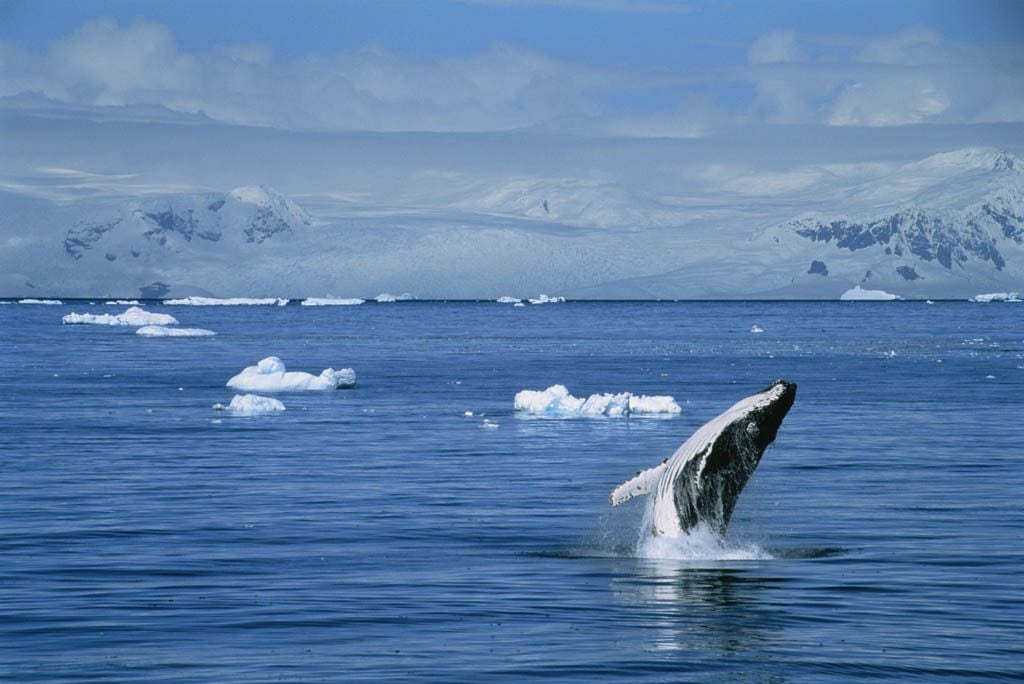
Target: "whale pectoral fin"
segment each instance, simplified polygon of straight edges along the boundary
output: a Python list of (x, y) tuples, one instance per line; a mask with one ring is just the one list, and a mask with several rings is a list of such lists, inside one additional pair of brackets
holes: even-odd
[(667, 466), (667, 461), (653, 468), (642, 471), (633, 478), (616, 487), (610, 495), (610, 502), (612, 506), (617, 506), (637, 496), (645, 495), (650, 493)]

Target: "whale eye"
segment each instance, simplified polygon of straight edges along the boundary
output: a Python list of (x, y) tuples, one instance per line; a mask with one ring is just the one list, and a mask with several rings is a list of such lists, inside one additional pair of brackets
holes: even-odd
[(750, 436), (755, 437), (759, 434), (759, 428), (755, 422), (749, 422), (746, 426), (746, 431)]

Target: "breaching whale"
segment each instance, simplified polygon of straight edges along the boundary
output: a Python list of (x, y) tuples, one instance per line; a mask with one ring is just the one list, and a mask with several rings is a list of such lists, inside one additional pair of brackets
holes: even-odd
[(703, 522), (720, 535), (724, 533), (739, 495), (756, 468), (767, 446), (772, 443), (783, 420), (794, 402), (796, 391), (795, 383), (779, 380), (767, 388), (738, 402), (697, 430), (672, 456), (656, 467), (641, 472), (615, 489), (610, 496), (611, 505), (616, 506), (634, 497), (651, 494), (654, 498), (649, 517), (652, 536), (678, 537)]

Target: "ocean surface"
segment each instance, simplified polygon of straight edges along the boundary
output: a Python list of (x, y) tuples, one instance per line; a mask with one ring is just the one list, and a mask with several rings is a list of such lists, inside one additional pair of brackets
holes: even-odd
[[(1024, 304), (956, 302), (646, 303), (571, 302), (519, 308), (487, 302), (405, 302), (343, 307), (145, 307), (219, 334), (207, 339), (149, 339), (128, 328), (61, 325), (62, 314), (124, 310), (68, 300), (63, 306), (0, 305), (0, 682), (624, 681), (664, 682), (1021, 681), (1024, 671)], [(797, 401), (741, 498), (725, 541), (677, 558), (639, 558), (635, 552), (644, 500), (611, 509), (607, 496), (616, 485), (669, 456), (700, 424), (779, 377), (798, 383)], [(276, 415), (237, 417), (210, 409), (233, 398), (226, 379), (271, 354), (294, 370), (353, 367), (359, 375), (355, 390), (278, 394), (288, 410)], [(536, 419), (513, 413), (515, 392), (558, 384), (578, 395), (609, 391), (673, 395), (684, 411), (673, 418)]]

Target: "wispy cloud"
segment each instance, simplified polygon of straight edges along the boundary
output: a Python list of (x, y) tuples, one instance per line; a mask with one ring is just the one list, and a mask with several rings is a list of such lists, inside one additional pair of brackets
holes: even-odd
[(553, 7), (578, 11), (614, 13), (657, 14), (686, 14), (698, 11), (693, 4), (666, 0), (513, 0), (459, 0), (465, 4), (511, 6)]

